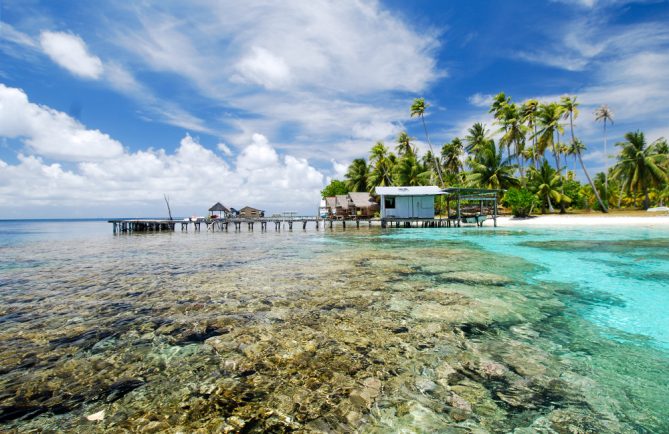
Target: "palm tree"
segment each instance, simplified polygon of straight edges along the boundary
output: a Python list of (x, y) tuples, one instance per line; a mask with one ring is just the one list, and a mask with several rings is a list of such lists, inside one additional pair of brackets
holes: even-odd
[(499, 92), (493, 99), (493, 101), (489, 110), (489, 113), (493, 114), (494, 117), (497, 118), (499, 117), (499, 113), (503, 110), (506, 105), (510, 104), (511, 98), (506, 96), (504, 92)]
[(371, 169), (368, 176), (367, 181), (369, 191), (373, 191), (376, 186), (393, 186), (393, 171), (396, 159), (395, 155), (389, 152), (382, 142), (377, 142), (372, 148), (370, 152), (370, 164)]
[[(595, 185), (591, 179), (583, 162), (582, 155), (582, 151), (585, 150), (585, 146), (576, 139), (574, 132), (574, 119), (579, 115), (578, 104), (576, 101), (576, 97), (564, 96), (561, 99), (561, 106), (564, 112), (563, 117), (569, 120), (570, 124), (571, 140), (571, 147), (574, 153), (577, 157), (584, 173), (594, 193), (602, 211), (602, 212), (607, 213), (608, 209), (602, 200), (598, 191)], [(608, 183), (605, 179), (605, 187), (604, 189), (608, 196)]]
[(498, 115), (498, 123), (502, 125), (502, 130), (504, 134), (500, 140), (500, 144), (507, 147), (509, 160), (511, 157), (511, 146), (514, 145), (514, 153), (520, 165), (520, 171), (521, 179), (524, 179), (524, 170), (522, 154), (525, 144), (525, 138), (526, 128), (521, 119), (521, 112), (519, 106), (512, 103), (508, 103), (503, 106)]
[(347, 180), (347, 186), (350, 191), (357, 192), (363, 192), (368, 191), (368, 186), (369, 168), (365, 159), (364, 158), (354, 159), (349, 166), (345, 177)]
[(541, 212), (545, 213), (547, 203), (549, 212), (554, 213), (553, 201), (561, 204), (565, 202), (569, 203), (572, 201), (557, 188), (562, 188), (562, 178), (558, 172), (544, 159), (538, 170), (532, 167), (529, 174), (530, 184), (530, 188), (541, 201)]
[(602, 105), (594, 113), (596, 121), (603, 121), (604, 138), (605, 170), (605, 187), (608, 192), (608, 162), (607, 137), (607, 121), (613, 125), (613, 112), (609, 109), (607, 105)]
[(648, 209), (650, 205), (649, 192), (650, 187), (659, 187), (664, 182), (668, 182), (669, 178), (665, 166), (668, 156), (658, 152), (658, 146), (662, 143), (660, 139), (647, 146), (644, 134), (640, 131), (625, 133), (626, 141), (615, 144), (622, 148), (618, 157), (618, 162), (614, 168), (614, 173), (616, 177), (623, 180), (625, 190), (629, 193), (642, 193), (644, 198), (643, 203), (643, 208)]
[[(558, 103), (551, 103), (540, 105), (538, 112), (538, 122), (541, 129), (537, 132), (538, 138), (537, 145), (542, 155), (550, 145), (554, 155), (558, 176), (561, 176), (562, 169), (560, 156), (561, 154), (560, 135), (565, 132), (560, 122), (562, 118), (564, 109)], [(564, 202), (560, 202), (562, 214), (566, 212)], [(565, 193), (562, 189), (561, 194)]]
[[(532, 147), (536, 148), (537, 144), (537, 138), (536, 140), (537, 132), (537, 113), (539, 106), (539, 101), (535, 99), (530, 99), (525, 102), (521, 108), (522, 121), (527, 125), (527, 131), (531, 132), (533, 142)], [(534, 167), (538, 169), (538, 161), (536, 149), (531, 153)]]
[(431, 171), (427, 170), (414, 155), (406, 155), (398, 160), (398, 161), (394, 168), (393, 179), (395, 185), (406, 186), (415, 186), (426, 185), (430, 180)]
[(489, 132), (486, 128), (485, 124), (479, 123), (478, 122), (468, 129), (468, 135), (464, 139), (467, 144), (465, 148), (467, 153), (471, 154), (476, 153), (478, 149), (482, 149), (487, 146), (487, 145), (490, 140)]
[(411, 155), (415, 155), (415, 150), (411, 144), (412, 138), (408, 135), (406, 131), (401, 131), (397, 138), (398, 145), (396, 147), (397, 152), (400, 157)]
[[(429, 104), (426, 104), (424, 98), (415, 98), (410, 110), (410, 116), (415, 117), (417, 116), (421, 118), (430, 151), (434, 158), (434, 155), (425, 122), (424, 117), (425, 111)], [(443, 180), (440, 167), (435, 158), (435, 167), (437, 168), (437, 172), (440, 181), (440, 185), (443, 186)]]
[(463, 142), (456, 136), (451, 142), (443, 145), (441, 152), (443, 163), (443, 167), (447, 173), (456, 174), (460, 173), (463, 169), (461, 158), (463, 154)]
[(472, 171), (466, 176), (470, 184), (481, 188), (504, 189), (514, 186), (519, 185), (518, 179), (513, 176), (516, 168), (508, 159), (503, 159), (501, 147), (499, 151), (493, 140), (489, 140), (487, 144), (483, 148), (479, 148), (475, 155), (468, 158), (468, 164)]

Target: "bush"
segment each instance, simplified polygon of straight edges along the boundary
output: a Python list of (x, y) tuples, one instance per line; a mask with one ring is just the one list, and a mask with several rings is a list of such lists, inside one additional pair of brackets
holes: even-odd
[(507, 204), (511, 208), (512, 212), (515, 217), (525, 217), (529, 216), (531, 210), (537, 202), (537, 197), (528, 190), (524, 188), (510, 188), (506, 193), (502, 201)]

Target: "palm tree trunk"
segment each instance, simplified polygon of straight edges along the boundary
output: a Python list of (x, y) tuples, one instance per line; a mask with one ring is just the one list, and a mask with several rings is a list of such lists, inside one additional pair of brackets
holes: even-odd
[(440, 183), (440, 187), (444, 188), (444, 185), (441, 170), (436, 160), (436, 157), (433, 151), (424, 119), (424, 115), (421, 114), (421, 119), (423, 124), (426, 137), (433, 159), (436, 168)]
[(607, 141), (606, 122), (606, 118), (604, 118), (604, 137), (605, 159), (605, 173), (604, 171), (605, 179), (605, 189), (608, 193), (608, 162)]
[(547, 195), (547, 199), (549, 210), (550, 213), (554, 213), (554, 211), (555, 211), (550, 198), (550, 195)]
[(594, 193), (603, 213), (608, 213), (608, 209), (604, 204), (599, 194), (599, 193), (590, 177), (584, 164), (581, 155), (578, 151), (577, 155), (583, 171)]
[[(562, 177), (561, 171), (560, 156), (559, 149), (560, 151), (560, 136), (559, 131), (556, 130), (557, 140), (557, 150), (554, 142), (553, 146), (554, 156), (555, 156), (557, 169), (558, 171), (558, 176)], [(560, 202), (560, 214), (565, 214), (566, 211), (563, 199)], [(564, 195), (564, 186), (562, 181), (561, 184), (561, 194)]]
[(647, 210), (649, 207), (650, 206), (649, 195), (648, 187), (646, 186), (644, 186), (644, 195), (643, 206), (644, 210)]

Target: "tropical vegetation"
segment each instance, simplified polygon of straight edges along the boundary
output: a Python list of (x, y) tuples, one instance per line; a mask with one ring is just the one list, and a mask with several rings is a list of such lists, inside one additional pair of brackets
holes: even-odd
[[(562, 96), (559, 101), (542, 102), (532, 99), (517, 103), (503, 92), (493, 98), (489, 112), (494, 116), (493, 126), (475, 122), (463, 137), (454, 137), (436, 150), (432, 147), (425, 119), (426, 110), (429, 106), (423, 98), (415, 98), (409, 112), (410, 116), (420, 118), (425, 135), (428, 150), (421, 155), (417, 141), (405, 131), (400, 132), (392, 146), (379, 141), (371, 147), (367, 158), (359, 158), (352, 161), (343, 181), (334, 180), (322, 191), (324, 197), (351, 191), (374, 191), (377, 186), (401, 186), (436, 185), (443, 187), (468, 187), (494, 189), (507, 192), (503, 201), (516, 215), (526, 215), (532, 212), (565, 212), (569, 209), (590, 209), (608, 213), (609, 208), (638, 207), (646, 209), (655, 204), (661, 205), (669, 201), (669, 147), (662, 137), (649, 144), (641, 131), (627, 133), (616, 147), (620, 151), (609, 169), (609, 157), (605, 150), (604, 160), (596, 163), (608, 169), (592, 176), (585, 163), (594, 157), (585, 158), (587, 147), (577, 134), (575, 121), (580, 114), (577, 96)], [(613, 123), (613, 114), (605, 104), (594, 113), (594, 119), (604, 124), (604, 142), (608, 140), (606, 126)], [(581, 183), (575, 178), (578, 169), (587, 182)]]

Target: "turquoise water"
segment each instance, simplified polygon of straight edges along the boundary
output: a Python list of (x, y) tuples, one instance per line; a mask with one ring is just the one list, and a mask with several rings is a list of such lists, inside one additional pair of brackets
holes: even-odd
[(586, 228), (554, 229), (537, 228), (523, 229), (497, 229), (450, 231), (418, 230), (393, 233), (387, 237), (402, 240), (460, 240), (470, 242), (487, 251), (519, 257), (542, 268), (528, 278), (538, 281), (560, 282), (568, 285), (591, 301), (580, 312), (584, 317), (600, 325), (622, 332), (618, 337), (623, 338), (625, 333), (638, 336), (629, 336), (635, 342), (641, 338), (647, 344), (669, 350), (669, 233), (669, 229), (629, 228)]
[[(0, 431), (149, 432), (281, 432), (296, 431), (423, 432), (669, 432), (669, 318), (669, 230), (641, 228), (525, 229), (490, 228), (301, 230), (295, 231), (139, 234), (114, 236), (105, 222), (0, 222)], [(98, 422), (85, 417), (105, 412)]]

